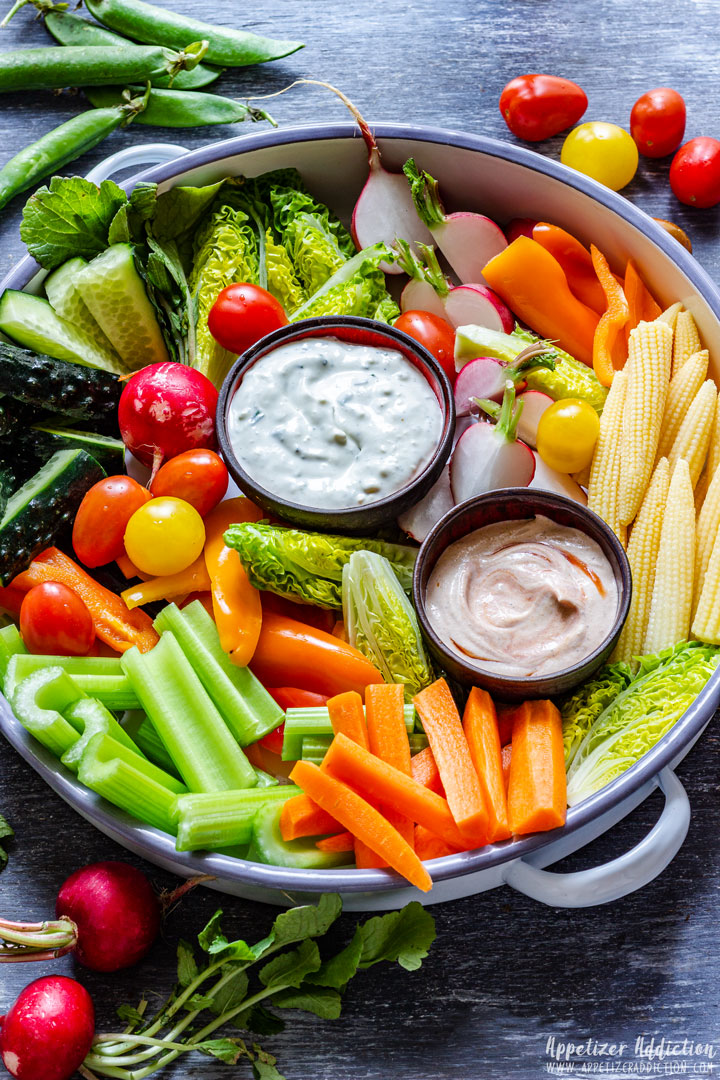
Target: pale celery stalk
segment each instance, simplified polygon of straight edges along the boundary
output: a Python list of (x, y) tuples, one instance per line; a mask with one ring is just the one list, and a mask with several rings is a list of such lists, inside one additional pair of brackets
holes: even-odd
[(85, 747), (78, 769), (78, 779), (96, 793), (137, 819), (174, 835), (175, 831), (172, 814), (176, 797), (183, 789), (182, 784), (107, 735), (101, 733), (92, 737)]
[(179, 778), (176, 768), (153, 724), (142, 710), (129, 710), (122, 719), (122, 727), (146, 758), (165, 771)]
[(4, 680), (6, 671), (9, 663), (13, 656), (20, 654), (25, 654), (27, 650), (24, 644), (17, 628), (13, 623), (0, 628), (0, 685)]
[(172, 632), (218, 710), (242, 747), (254, 742), (279, 726), (284, 720), (283, 711), (250, 670), (233, 664), (221, 646), (215, 623), (201, 602), (195, 601), (181, 610), (173, 603), (165, 607), (153, 622), (158, 633)]
[(123, 673), (119, 658), (51, 656), (20, 654), (10, 658), (4, 678), (4, 692), (6, 697), (10, 698), (17, 685), (30, 674), (49, 665), (60, 667), (69, 674), (84, 693), (99, 700), (110, 710), (121, 710), (138, 707), (137, 698), (127, 678)]
[[(333, 739), (327, 736), (303, 736), (301, 742), (301, 749), (302, 759), (320, 765)], [(427, 747), (430, 744), (426, 735), (412, 732), (408, 737), (411, 755), (414, 755)]]
[[(282, 756), (283, 760), (299, 760), (302, 755), (302, 741), (304, 737), (316, 738), (325, 737), (332, 738), (333, 732), (327, 707), (312, 707), (288, 709), (285, 716), (284, 738)], [(413, 704), (405, 704), (404, 709), (404, 716), (405, 724), (408, 734), (412, 733), (415, 719), (415, 712)]]
[(83, 694), (71, 678), (59, 666), (51, 666), (35, 672), (22, 681), (15, 689), (10, 699), (10, 703), (16, 716), (25, 729), (58, 758), (65, 754), (78, 739), (78, 730), (61, 714)]
[(257, 781), (256, 774), (184, 654), (173, 633), (166, 630), (162, 635), (158, 644), (147, 653), (140, 653), (135, 646), (123, 654), (121, 663), (137, 694), (142, 707), (151, 720), (184, 781), (192, 792), (217, 791), (253, 787)]
[(114, 717), (101, 702), (93, 698), (81, 698), (68, 706), (64, 711), (64, 716), (80, 734), (75, 743), (62, 755), (61, 762), (72, 771), (76, 772), (87, 743), (98, 733), (107, 734), (139, 758), (143, 758), (141, 751)]
[(177, 836), (176, 847), (178, 851), (224, 849), (237, 844), (246, 844), (250, 842), (254, 819), (258, 809), (271, 803), (280, 803), (302, 792), (295, 785), (279, 785), (274, 787), (206, 794), (191, 794), (179, 796), (176, 801), (173, 818), (177, 825)]

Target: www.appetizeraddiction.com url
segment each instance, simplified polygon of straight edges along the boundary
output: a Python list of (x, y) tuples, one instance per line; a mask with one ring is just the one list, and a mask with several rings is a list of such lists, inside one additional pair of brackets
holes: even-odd
[(628, 1061), (545, 1062), (546, 1073), (551, 1076), (588, 1076), (592, 1075), (629, 1078), (633, 1077), (710, 1076), (718, 1076), (717, 1063), (705, 1061)]

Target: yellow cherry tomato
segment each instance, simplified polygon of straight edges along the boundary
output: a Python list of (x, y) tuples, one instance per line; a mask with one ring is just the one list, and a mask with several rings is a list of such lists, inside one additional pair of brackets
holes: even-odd
[(173, 497), (158, 497), (150, 500), (137, 510), (129, 520), (124, 536), (125, 550), (132, 563), (143, 573), (153, 576), (166, 576), (182, 571), (199, 557), (205, 544), (205, 527), (200, 514), (189, 502)]
[(561, 151), (562, 163), (585, 174), (616, 191), (627, 185), (633, 178), (637, 170), (639, 158), (637, 145), (629, 133), (617, 125), (599, 121), (585, 123), (572, 130), (566, 138)]
[(550, 467), (560, 472), (577, 473), (590, 464), (599, 432), (599, 418), (594, 408), (585, 400), (569, 398), (557, 401), (542, 414), (537, 431), (537, 451), (544, 462)]

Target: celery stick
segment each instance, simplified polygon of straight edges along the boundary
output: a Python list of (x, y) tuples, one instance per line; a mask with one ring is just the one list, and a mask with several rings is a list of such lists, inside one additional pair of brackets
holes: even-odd
[(216, 791), (252, 787), (257, 783), (256, 774), (195, 673), (172, 632), (166, 631), (153, 649), (141, 654), (135, 646), (122, 655), (121, 663), (137, 694), (141, 705), (150, 718), (183, 779), (191, 791)]
[(17, 628), (13, 623), (0, 628), (0, 685), (4, 679), (6, 671), (9, 663), (12, 657), (19, 654), (26, 654), (27, 650), (24, 644)]
[(75, 743), (62, 755), (61, 762), (72, 771), (76, 772), (85, 747), (92, 737), (99, 733), (107, 734), (124, 746), (132, 753), (142, 758), (142, 753), (111, 713), (95, 698), (81, 698), (68, 706), (64, 711), (64, 716), (80, 734)]
[[(282, 760), (299, 760), (302, 755), (302, 737), (316, 738), (325, 736), (332, 737), (333, 731), (327, 707), (315, 707), (288, 709), (285, 718), (284, 738), (282, 754)], [(415, 719), (415, 712), (413, 704), (405, 704), (404, 709), (404, 716), (406, 728), (409, 734), (413, 731)]]
[(250, 842), (254, 818), (259, 808), (274, 803), (281, 803), (302, 792), (293, 784), (259, 789), (203, 794), (190, 794), (177, 797), (172, 819), (177, 825), (177, 836), (176, 847), (178, 851), (224, 848), (237, 844), (246, 844)]
[(165, 771), (180, 779), (175, 766), (153, 724), (142, 710), (129, 710), (122, 719), (122, 726), (131, 739), (140, 749), (146, 758)]
[[(301, 749), (302, 759), (320, 765), (333, 739), (328, 736), (303, 736), (301, 740)], [(418, 753), (429, 745), (427, 735), (416, 733), (410, 733), (408, 737), (411, 755)]]
[(84, 695), (66, 672), (56, 665), (35, 672), (23, 680), (14, 690), (10, 702), (16, 716), (22, 725), (44, 746), (58, 757), (63, 756), (78, 739), (78, 730), (61, 714), (72, 704)]
[(141, 821), (174, 835), (175, 831), (172, 814), (178, 788), (183, 787), (177, 781), (105, 734), (96, 734), (87, 744), (79, 764), (78, 777), (81, 782), (107, 800)]
[(241, 746), (250, 745), (279, 726), (284, 720), (283, 711), (248, 668), (235, 666), (222, 648), (215, 624), (200, 601), (195, 601), (181, 610), (174, 604), (167, 605), (155, 619), (154, 626), (158, 632), (172, 631), (180, 646), (221, 715)]
[(256, 767), (255, 768), (257, 779), (257, 788), (259, 789), (277, 786), (279, 782), (278, 778), (263, 770)]
[(138, 707), (137, 698), (127, 678), (123, 673), (119, 658), (50, 656), (25, 654), (11, 658), (4, 676), (4, 694), (9, 699), (20, 681), (32, 673), (49, 665), (60, 667), (69, 674), (84, 693), (99, 700), (111, 711)]

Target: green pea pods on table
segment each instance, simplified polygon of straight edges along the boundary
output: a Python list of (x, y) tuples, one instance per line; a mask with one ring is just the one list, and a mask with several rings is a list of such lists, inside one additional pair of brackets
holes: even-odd
[[(46, 0), (34, 0), (34, 5), (42, 12), (46, 12), (44, 22), (46, 28), (55, 40), (66, 46), (98, 47), (103, 46), (134, 46), (135, 43), (99, 25), (72, 13), (46, 8)], [(201, 62), (191, 71), (182, 71), (174, 78), (172, 85), (177, 90), (192, 90), (213, 83), (224, 70)], [(167, 87), (170, 82), (170, 76), (154, 76), (151, 80), (153, 87)]]
[(245, 66), (281, 58), (295, 52), (304, 46), (300, 42), (267, 38), (252, 33), (224, 27), (219, 27), (160, 8), (140, 0), (85, 0), (90, 13), (107, 27), (130, 38), (153, 44), (164, 45), (171, 48), (183, 46), (187, 41), (201, 38), (207, 40), (209, 44), (206, 61), (228, 67)]
[[(275, 121), (265, 112), (242, 103), (219, 95), (182, 91), (152, 89), (146, 108), (137, 117), (136, 122), (144, 125), (177, 128), (183, 128), (241, 122), (247, 120), (266, 120), (276, 127)], [(116, 106), (130, 100), (133, 93), (143, 93), (141, 88), (132, 87), (124, 90), (120, 87), (103, 87), (85, 88), (84, 93), (92, 105), (98, 108)]]
[(14, 91), (144, 82), (158, 75), (169, 75), (173, 80), (180, 71), (194, 68), (204, 54), (206, 41), (191, 43), (181, 51), (176, 52), (157, 46), (102, 46), (95, 48), (72, 46), (61, 49), (51, 47), (20, 50), (0, 54), (0, 93)]
[(15, 195), (30, 188), (43, 178), (61, 168), (95, 146), (120, 126), (129, 124), (145, 107), (148, 97), (146, 93), (113, 106), (85, 111), (44, 135), (32, 145), (20, 151), (0, 170), (0, 209), (6, 205)]

